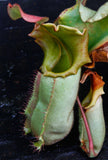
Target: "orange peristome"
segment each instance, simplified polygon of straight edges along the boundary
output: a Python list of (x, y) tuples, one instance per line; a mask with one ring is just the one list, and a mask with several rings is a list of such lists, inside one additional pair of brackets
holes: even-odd
[(84, 83), (88, 76), (90, 76), (91, 84), (92, 90), (96, 90), (102, 87), (105, 83), (102, 79), (103, 78), (96, 73), (97, 72), (93, 72), (90, 70), (86, 70), (82, 77), (81, 81), (79, 82)]
[(90, 55), (91, 55), (92, 63), (90, 64), (84, 65), (89, 68), (94, 68), (95, 66), (95, 62), (108, 62), (108, 42), (106, 42), (106, 43), (96, 49), (92, 51)]

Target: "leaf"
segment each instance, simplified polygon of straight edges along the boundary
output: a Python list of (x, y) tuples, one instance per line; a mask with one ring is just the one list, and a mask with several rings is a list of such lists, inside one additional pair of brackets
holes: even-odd
[(39, 25), (35, 25), (35, 26), (34, 30), (28, 35), (30, 36), (34, 38), (35, 38), (35, 42), (39, 44), (43, 50), (45, 55), (44, 58), (43, 65), (42, 63), (41, 69), (45, 76), (49, 76), (56, 77), (60, 76), (61, 77), (65, 77), (72, 74), (76, 74), (79, 68), (83, 66), (84, 64), (89, 63), (91, 62), (90, 57), (89, 59), (87, 44), (88, 46), (88, 34), (86, 30), (85, 30), (82, 32), (81, 33), (78, 29), (66, 26), (60, 25), (56, 26), (55, 24), (49, 23), (45, 23), (47, 24)]
[(104, 82), (102, 79), (102, 77), (101, 77), (95, 72), (93, 72), (89, 70), (87, 70), (83, 75), (81, 81), (79, 81), (83, 84), (87, 78), (89, 76), (90, 76), (90, 80), (91, 84), (90, 91), (83, 101), (82, 104), (83, 105), (85, 109), (92, 108), (90, 107), (94, 106), (97, 100), (100, 95), (104, 94), (103, 87), (105, 83)]
[(50, 19), (47, 17), (42, 17), (31, 15), (24, 13), (20, 6), (21, 5), (15, 4), (13, 5), (9, 3), (7, 7), (7, 10), (9, 15), (11, 19), (16, 20), (20, 18), (22, 18), (26, 21), (32, 23), (37, 23), (35, 22), (42, 23), (47, 21)]
[(100, 7), (94, 16), (89, 19), (88, 18), (88, 22), (93, 22), (101, 20), (107, 16), (108, 16), (108, 2), (105, 3), (105, 4)]
[(79, 11), (82, 21), (85, 22), (90, 18), (94, 16), (96, 12), (96, 11), (93, 10), (86, 7), (81, 4), (80, 3), (79, 10)]

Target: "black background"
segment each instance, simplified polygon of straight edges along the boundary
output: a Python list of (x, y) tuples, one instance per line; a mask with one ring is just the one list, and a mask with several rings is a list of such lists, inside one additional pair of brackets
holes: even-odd
[[(32, 149), (29, 145), (29, 141), (34, 139), (30, 136), (24, 137), (21, 130), (24, 119), (24, 116), (19, 114), (19, 113), (24, 107), (32, 90), (32, 85), (35, 74), (41, 64), (43, 59), (43, 55), (42, 51), (38, 45), (34, 43), (33, 39), (26, 35), (31, 32), (33, 28), (33, 24), (27, 23), (22, 20), (12, 21), (8, 16), (6, 7), (8, 3), (19, 3), (23, 9), (27, 13), (32, 14), (40, 16), (47, 16), (50, 18), (50, 22), (54, 21), (60, 13), (63, 10), (75, 4), (75, 1), (69, 0), (7, 0), (0, 0), (0, 160), (35, 160), (73, 160), (78, 159), (84, 160), (89, 159), (81, 150), (79, 146), (78, 135), (78, 129), (77, 124), (78, 122), (77, 105), (75, 107), (75, 123), (74, 127), (72, 131), (67, 138), (60, 142), (52, 146), (46, 147), (39, 153), (33, 153)], [(95, 69), (103, 78), (106, 83), (104, 89), (106, 94), (103, 97), (104, 110), (106, 125), (106, 136), (103, 148), (96, 160), (108, 160), (108, 129), (107, 131), (108, 123), (108, 91), (108, 63), (97, 63)], [(98, 10), (99, 6), (106, 2), (106, 0), (88, 0), (87, 6), (93, 9)], [(86, 94), (84, 90), (89, 90), (88, 83), (84, 86), (80, 88), (80, 97), (82, 98)]]

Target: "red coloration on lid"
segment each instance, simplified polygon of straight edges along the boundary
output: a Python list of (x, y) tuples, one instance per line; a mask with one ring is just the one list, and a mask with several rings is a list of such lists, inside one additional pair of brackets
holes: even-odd
[[(47, 17), (42, 17), (28, 14), (24, 13), (20, 6), (21, 5), (15, 4), (13, 4), (13, 5), (9, 3), (7, 9), (8, 7), (8, 13), (11, 18), (13, 17), (10, 15), (10, 13), (13, 8), (16, 12), (16, 14), (19, 14), (20, 12), (21, 17), (19, 18), (22, 18), (26, 21), (31, 23), (35, 23), (41, 21), (43, 22), (48, 21), (49, 18)], [(16, 19), (18, 19), (17, 17)]]

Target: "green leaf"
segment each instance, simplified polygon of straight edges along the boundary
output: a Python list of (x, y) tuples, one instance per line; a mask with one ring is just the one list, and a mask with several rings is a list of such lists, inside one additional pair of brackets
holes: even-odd
[(43, 50), (45, 55), (44, 58), (43, 65), (42, 63), (41, 69), (45, 76), (49, 76), (56, 77), (60, 76), (61, 77), (65, 77), (72, 74), (76, 74), (79, 68), (83, 66), (84, 64), (88, 63), (92, 62), (91, 61), (88, 54), (88, 35), (87, 30), (84, 29), (83, 33), (82, 31), (81, 33), (78, 29), (62, 25), (55, 26), (57, 25), (50, 23), (45, 23), (47, 24), (40, 25), (36, 25), (34, 29), (31, 34), (28, 34), (32, 37), (36, 39), (35, 42), (39, 44)]
[(108, 2), (106, 3), (99, 8), (95, 15), (88, 20), (88, 22), (92, 22), (100, 20), (106, 17), (107, 15), (108, 17)]
[(96, 11), (90, 9), (86, 7), (81, 4), (80, 3), (79, 11), (82, 21), (85, 22), (90, 18), (94, 16), (96, 12)]

